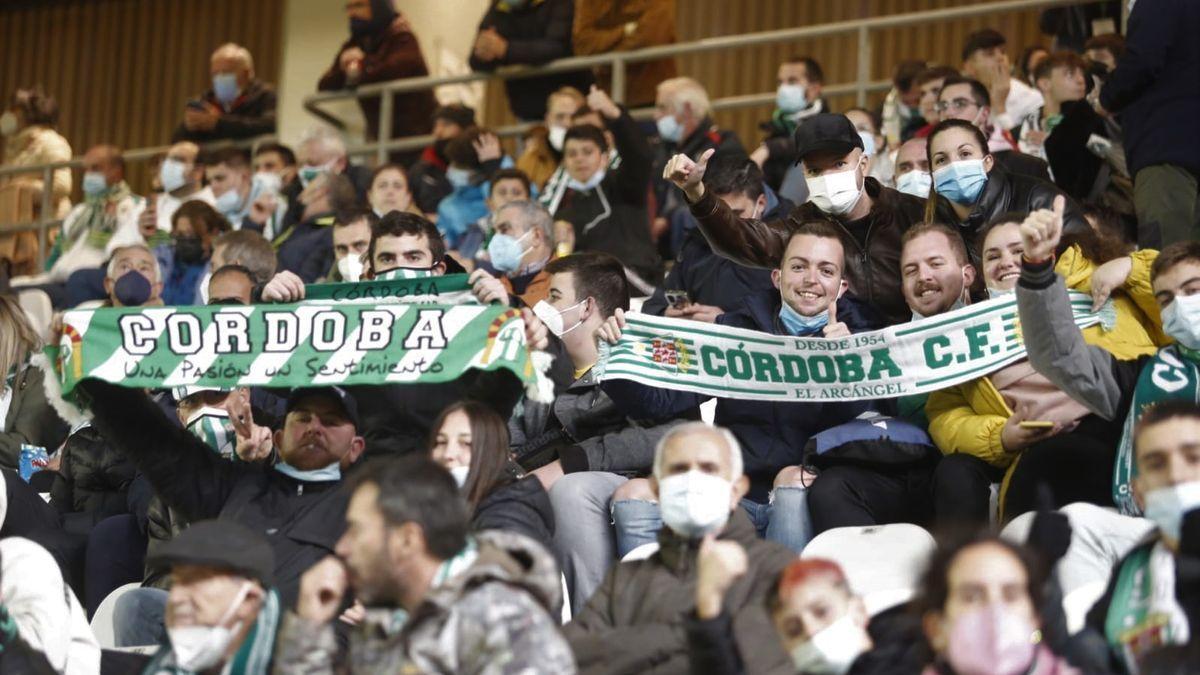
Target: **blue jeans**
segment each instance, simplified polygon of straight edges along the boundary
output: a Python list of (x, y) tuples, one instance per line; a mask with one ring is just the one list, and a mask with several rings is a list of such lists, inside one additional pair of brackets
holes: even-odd
[[(813, 537), (811, 520), (808, 513), (805, 488), (797, 487), (779, 487), (774, 490), (772, 502), (765, 504), (742, 498), (739, 505), (746, 513), (760, 536), (784, 545), (799, 553)], [(613, 504), (612, 511), (617, 540), (617, 551), (619, 559), (640, 545), (657, 541), (657, 533), (663, 526), (657, 503), (640, 500), (622, 500)]]
[(114, 637), (117, 647), (139, 646), (161, 644), (167, 639), (165, 624), (165, 614), (168, 592), (157, 588), (138, 588), (127, 593), (119, 598), (114, 609)]

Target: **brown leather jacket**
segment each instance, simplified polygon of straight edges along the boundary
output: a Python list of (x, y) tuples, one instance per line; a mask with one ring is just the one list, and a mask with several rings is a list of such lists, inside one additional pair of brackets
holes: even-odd
[(852, 292), (872, 308), (889, 324), (908, 322), (912, 315), (902, 295), (900, 264), (901, 237), (908, 228), (923, 221), (925, 200), (884, 187), (876, 179), (867, 177), (864, 188), (874, 203), (869, 214), (865, 245), (860, 245), (842, 221), (821, 211), (811, 203), (798, 206), (785, 219), (766, 222), (754, 219), (740, 219), (720, 200), (708, 192), (690, 208), (702, 231), (716, 252), (738, 263), (754, 267), (777, 268), (791, 233), (806, 221), (823, 220), (837, 225), (845, 234), (847, 278)]

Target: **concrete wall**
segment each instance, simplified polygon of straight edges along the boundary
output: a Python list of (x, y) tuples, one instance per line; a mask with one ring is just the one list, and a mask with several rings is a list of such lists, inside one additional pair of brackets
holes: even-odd
[[(304, 97), (315, 92), (316, 82), (335, 57), (341, 44), (349, 36), (343, 0), (287, 0), (284, 16), (283, 54), (279, 82), (279, 135), (286, 142), (293, 143), (305, 129), (317, 120), (302, 107)], [(457, 72), (458, 67), (465, 68), (465, 59), (471, 47), (477, 25), (489, 3), (485, 0), (406, 0), (401, 6), (419, 38), (426, 61), (432, 72)], [(362, 121), (355, 103), (326, 104), (326, 109), (351, 123), (351, 136), (362, 136)], [(438, 97), (444, 100), (470, 100), (480, 95), (481, 87), (439, 90)]]

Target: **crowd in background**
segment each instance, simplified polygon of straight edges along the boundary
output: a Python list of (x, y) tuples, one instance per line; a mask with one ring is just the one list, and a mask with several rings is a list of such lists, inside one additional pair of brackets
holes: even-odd
[[(244, 47), (226, 43), (211, 54), (212, 87), (188, 103), (146, 196), (131, 189), (121, 148), (101, 143), (85, 150), (77, 203), (70, 169), (54, 173), (51, 206), (63, 219), (39, 269), (36, 235), (1, 235), (0, 371), (0, 671), (42, 673), (898, 673), (962, 675), (1192, 673), (1200, 658), (1200, 389), (1200, 49), (1200, 5), (1184, 0), (1136, 0), (1122, 36), (1118, 2), (1046, 10), (1041, 24), (1055, 44), (1011, 54), (1004, 34), (989, 28), (969, 34), (955, 63), (902, 60), (880, 108), (833, 108), (820, 62), (801, 54), (778, 63), (776, 108), (752, 141), (717, 125), (705, 83), (678, 74), (671, 59), (630, 67), (625, 106), (607, 94), (609, 73), (586, 70), (506, 81), (512, 113), (537, 125), (512, 156), (469, 107), (416, 91), (394, 97), (392, 136), (433, 135), (430, 146), (374, 167), (352, 161), (340, 133), (315, 125), (294, 143), (220, 144), (274, 133), (276, 96)], [(472, 370), (445, 384), (143, 389), (83, 381), (83, 411), (66, 403), (41, 346), (61, 341), (63, 310), (304, 302), (309, 284), (444, 276), (464, 273), (476, 301), (520, 310), (528, 349), (544, 354), (554, 398), (535, 401), (511, 372)], [(737, 329), (801, 338), (841, 338), (944, 315), (997, 298), (1014, 298), (1026, 358), (925, 396), (817, 402), (747, 400), (602, 377), (596, 365), (635, 309), (721, 335)], [(469, 62), (477, 70), (673, 42), (674, 2), (494, 0), (479, 25)], [(389, 0), (347, 0), (350, 35), (316, 86), (329, 91), (429, 74), (411, 26)], [(16, 91), (0, 119), (7, 165), (70, 159), (53, 97), (38, 87)], [(1090, 294), (1102, 323), (1077, 328), (1068, 291)], [(368, 140), (380, 135), (380, 100), (362, 98)], [(630, 117), (634, 105), (654, 105), (652, 125)]]

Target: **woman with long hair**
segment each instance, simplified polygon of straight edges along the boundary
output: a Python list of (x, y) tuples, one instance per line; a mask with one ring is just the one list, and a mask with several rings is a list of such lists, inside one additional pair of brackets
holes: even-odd
[(47, 400), (44, 385), (45, 372), (41, 368), (30, 363), (31, 357), (40, 353), (43, 343), (14, 296), (0, 293), (0, 372), (4, 376), (3, 388), (0, 394), (0, 466), (14, 470), (18, 468), (21, 445), (43, 446), (49, 452), (55, 451), (67, 435), (67, 428)]
[(475, 530), (496, 529), (516, 532), (528, 536), (549, 548), (554, 531), (554, 516), (548, 495), (536, 476), (524, 475), (510, 457), (508, 429), (503, 419), (486, 405), (473, 401), (461, 401), (446, 408), (433, 424), (430, 445), (432, 458), (452, 472), (473, 512), (472, 525)]

